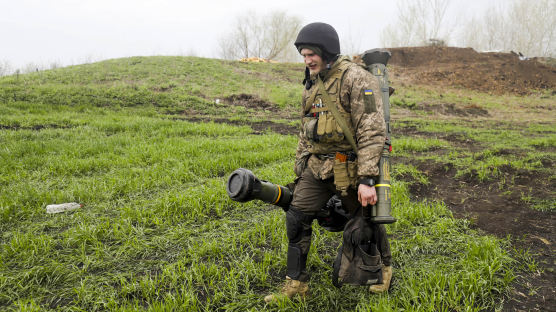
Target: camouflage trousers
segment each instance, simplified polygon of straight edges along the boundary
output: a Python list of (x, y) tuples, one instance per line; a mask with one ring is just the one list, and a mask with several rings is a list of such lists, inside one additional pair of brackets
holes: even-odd
[[(338, 195), (341, 199), (344, 210), (354, 216), (361, 215), (364, 211), (359, 202), (356, 190), (349, 188), (347, 196), (341, 197), (339, 191), (337, 191), (333, 181), (333, 177), (325, 180), (316, 179), (310, 169), (306, 168), (302, 174), (296, 185), (291, 206), (286, 215), (286, 222), (287, 234), (289, 242), (288, 248), (287, 271), (287, 276), (295, 280), (308, 281), (309, 275), (306, 269), (306, 261), (310, 247), (312, 231), (312, 223), (317, 217), (330, 198), (334, 195)], [(381, 224), (374, 227), (374, 234), (377, 239), (377, 244), (383, 264), (387, 266), (391, 265), (391, 252), (384, 225)]]

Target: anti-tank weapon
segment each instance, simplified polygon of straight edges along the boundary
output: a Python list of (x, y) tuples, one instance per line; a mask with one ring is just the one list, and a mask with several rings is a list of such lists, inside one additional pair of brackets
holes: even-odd
[[(249, 169), (239, 168), (230, 175), (227, 182), (226, 190), (230, 198), (235, 201), (241, 202), (245, 202), (257, 199), (267, 203), (276, 205), (287, 211), (293, 198), (293, 186), (285, 186), (279, 185), (263, 180), (258, 179)], [(340, 200), (334, 195), (321, 210), (317, 217), (318, 223), (324, 228), (329, 231), (334, 232), (342, 231), (349, 217), (342, 208)]]
[(287, 211), (293, 197), (293, 191), (287, 187), (271, 183), (267, 181), (258, 179), (249, 169), (240, 168), (236, 170), (229, 176), (226, 189), (229, 196), (232, 200), (240, 202), (245, 202), (258, 199), (266, 203), (277, 205)]
[(390, 95), (390, 89), (388, 81), (388, 73), (386, 65), (391, 56), (389, 51), (381, 49), (374, 49), (363, 52), (362, 58), (368, 71), (378, 78), (380, 84), (382, 97), (384, 117), (386, 125), (386, 139), (379, 163), (379, 179), (375, 187), (377, 191), (377, 203), (371, 208), (371, 222), (388, 224), (397, 221), (391, 214), (391, 167), (389, 155), (391, 151), (390, 107), (389, 97)]

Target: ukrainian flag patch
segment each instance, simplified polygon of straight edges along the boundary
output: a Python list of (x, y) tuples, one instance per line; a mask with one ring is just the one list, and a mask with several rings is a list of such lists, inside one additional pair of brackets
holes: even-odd
[(365, 113), (373, 113), (377, 111), (376, 104), (373, 92), (371, 89), (365, 89), (364, 91), (364, 95)]

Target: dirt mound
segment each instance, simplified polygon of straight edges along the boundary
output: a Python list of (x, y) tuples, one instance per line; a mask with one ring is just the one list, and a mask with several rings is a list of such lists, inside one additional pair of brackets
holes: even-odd
[(424, 111), (437, 113), (437, 114), (458, 116), (462, 117), (475, 116), (488, 116), (489, 114), (487, 110), (482, 108), (475, 105), (468, 105), (464, 107), (460, 108), (453, 103), (445, 103), (437, 104), (425, 103), (421, 103), (422, 107), (419, 107), (419, 109), (423, 109)]
[(277, 123), (269, 120), (265, 121), (256, 122), (250, 121), (232, 120), (223, 118), (211, 118), (189, 117), (176, 117), (172, 120), (185, 120), (191, 122), (211, 122), (224, 124), (241, 125), (245, 125), (250, 126), (253, 130), (253, 134), (262, 134), (268, 130), (281, 134), (286, 135), (293, 135), (297, 134), (299, 130), (298, 127), (280, 123)]
[(406, 80), (410, 83), (424, 83), (445, 86), (456, 86), (496, 94), (509, 93), (521, 95), (529, 94), (535, 90), (556, 90), (556, 68), (545, 65), (535, 59), (521, 60), (516, 53), (480, 53), (470, 48), (440, 47), (411, 47), (407, 48), (392, 48), (388, 49), (393, 54), (389, 64), (393, 66), (390, 72), (393, 82)]
[(69, 125), (47, 124), (40, 124), (31, 126), (9, 125), (4, 125), (0, 124), (0, 130), (30, 130), (39, 131), (45, 129), (68, 129), (73, 127)]
[(233, 105), (242, 106), (249, 108), (266, 110), (275, 111), (279, 109), (273, 104), (269, 102), (263, 100), (254, 95), (247, 94), (243, 94), (234, 95), (224, 98), (224, 101)]

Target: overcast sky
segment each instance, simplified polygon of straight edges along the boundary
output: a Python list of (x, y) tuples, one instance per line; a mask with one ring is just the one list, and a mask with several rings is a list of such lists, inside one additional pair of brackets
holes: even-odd
[[(317, 21), (326, 22), (335, 27), (341, 38), (349, 38), (364, 50), (380, 46), (380, 32), (397, 16), (396, 0), (345, 0), (341, 1), (323, 0), (304, 1), (294, 0), (180, 0), (0, 0), (0, 62), (7, 61), (15, 68), (23, 67), (30, 62), (47, 67), (52, 62), (68, 65), (111, 58), (140, 55), (194, 55), (206, 57), (217, 57), (218, 39), (228, 32), (236, 16), (250, 10), (263, 14), (276, 10), (283, 10), (302, 19), (304, 24)], [(454, 0), (449, 18), (454, 22), (464, 20), (474, 12), (481, 12), (498, 0)]]

